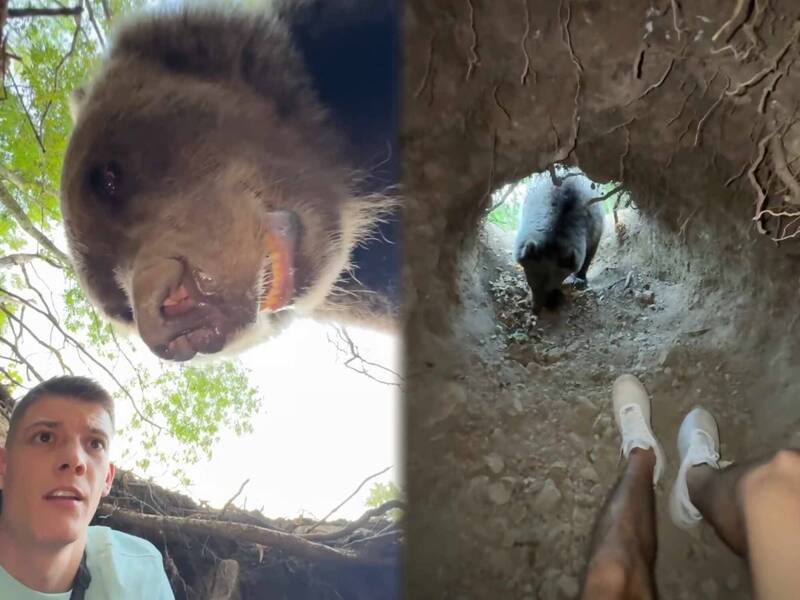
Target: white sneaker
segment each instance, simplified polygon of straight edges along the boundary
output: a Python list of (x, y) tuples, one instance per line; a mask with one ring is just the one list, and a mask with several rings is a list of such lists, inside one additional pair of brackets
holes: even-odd
[(617, 378), (613, 385), (612, 394), (615, 420), (622, 438), (621, 453), (627, 459), (633, 448), (651, 449), (655, 452), (656, 458), (653, 479), (653, 485), (655, 486), (663, 470), (665, 460), (662, 448), (655, 437), (650, 424), (650, 397), (642, 384), (634, 375), (626, 374)]
[(717, 424), (713, 416), (706, 410), (700, 407), (695, 407), (686, 415), (679, 429), (677, 442), (681, 462), (675, 482), (670, 495), (670, 514), (673, 521), (679, 528), (688, 529), (695, 527), (702, 519), (700, 512), (691, 502), (686, 479), (689, 468), (697, 465), (706, 464), (716, 469), (720, 469), (719, 460), (719, 436)]

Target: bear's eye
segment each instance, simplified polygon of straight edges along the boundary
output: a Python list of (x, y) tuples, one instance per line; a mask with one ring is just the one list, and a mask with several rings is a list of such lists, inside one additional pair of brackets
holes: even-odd
[(93, 192), (102, 200), (113, 204), (119, 200), (122, 181), (121, 173), (121, 169), (118, 163), (112, 161), (102, 165), (96, 166), (90, 171), (89, 178), (89, 184)]
[(134, 317), (132, 309), (130, 306), (126, 305), (117, 312), (116, 317), (123, 321), (127, 323), (131, 323), (134, 321)]

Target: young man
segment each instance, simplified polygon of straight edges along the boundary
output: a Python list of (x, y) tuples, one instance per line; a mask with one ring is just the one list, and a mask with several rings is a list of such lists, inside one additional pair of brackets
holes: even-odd
[[(677, 443), (681, 464), (670, 495), (670, 513), (674, 524), (685, 529), (696, 527), (703, 518), (710, 523), (722, 541), (749, 563), (755, 595), (759, 600), (791, 600), (800, 597), (800, 468), (800, 450), (785, 449), (765, 458), (722, 467), (720, 463), (718, 430), (713, 415), (698, 406), (687, 414), (680, 426)], [(657, 597), (654, 575), (656, 551), (655, 503), (653, 488), (664, 468), (664, 454), (650, 426), (650, 399), (643, 385), (633, 375), (623, 375), (614, 382), (613, 403), (616, 421), (622, 437), (622, 453), (627, 462), (620, 480), (610, 493), (596, 523), (582, 596), (586, 600), (652, 599)]]
[(0, 512), (0, 598), (19, 600), (174, 600), (159, 551), (148, 541), (103, 527), (89, 527), (101, 498), (109, 493), (116, 469), (110, 461), (109, 448), (114, 431), (113, 401), (106, 391), (90, 379), (70, 376), (51, 379), (31, 389), (16, 405), (11, 416), (5, 447), (0, 450), (0, 486), (2, 493)]

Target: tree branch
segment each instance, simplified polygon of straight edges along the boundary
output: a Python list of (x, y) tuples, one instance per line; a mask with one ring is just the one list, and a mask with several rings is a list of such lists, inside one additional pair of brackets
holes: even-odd
[(21, 364), (25, 365), (26, 369), (35, 376), (38, 381), (43, 381), (43, 378), (33, 366), (30, 362), (25, 359), (19, 351), (16, 345), (8, 340), (1, 336), (0, 337), (0, 342), (8, 347), (21, 363)]
[(95, 17), (94, 11), (90, 0), (86, 1), (86, 6), (89, 16), (90, 22), (91, 22), (99, 41), (102, 48), (105, 48), (105, 41), (98, 23)]
[(55, 198), (59, 198), (59, 192), (43, 185), (39, 182), (32, 182), (28, 180), (21, 175), (13, 171), (4, 165), (0, 163), (0, 176), (12, 183), (19, 189), (22, 191), (26, 191), (33, 187), (37, 187), (42, 192)]
[(15, 219), (21, 228), (25, 231), (47, 250), (60, 260), (63, 264), (62, 268), (69, 268), (71, 264), (68, 256), (54, 245), (43, 233), (36, 228), (25, 213), (23, 209), (13, 197), (5, 186), (0, 185), (0, 202), (11, 214)]
[(489, 210), (490, 212), (500, 207), (510, 196), (517, 189), (518, 183), (509, 184), (507, 189), (497, 201), (493, 204)]
[(343, 528), (332, 532), (314, 534), (310, 533), (300, 534), (302, 537), (311, 541), (326, 541), (338, 539), (355, 531), (367, 523), (372, 518), (383, 515), (390, 510), (395, 509), (406, 510), (406, 506), (403, 501), (396, 499), (392, 499), (375, 508), (368, 510), (360, 517)]
[(33, 253), (18, 253), (0, 257), (0, 270), (14, 266), (20, 266), (31, 262), (37, 259), (42, 260), (54, 267), (61, 268), (59, 264), (45, 256)]
[(101, 0), (101, 4), (103, 9), (106, 21), (109, 22), (112, 20), (113, 16), (108, 0)]
[(78, 350), (79, 356), (84, 356), (104, 371), (115, 383), (124, 394), (128, 397), (137, 413), (140, 418), (163, 433), (164, 428), (143, 415), (136, 404), (132, 396), (125, 386), (121, 383), (112, 370), (107, 367), (85, 348), (81, 342), (65, 331), (58, 321), (51, 313), (47, 304), (39, 291), (31, 284), (26, 272), (24, 274), (28, 287), (37, 294), (42, 302), (48, 309), (47, 311), (40, 309), (32, 302), (14, 293), (0, 287), (0, 293), (27, 306), (50, 321), (63, 337), (69, 342)]
[(56, 356), (63, 371), (71, 375), (73, 374), (72, 370), (66, 364), (60, 351), (52, 345), (44, 341), (20, 318), (15, 315), (2, 304), (0, 304), (0, 311), (5, 314), (8, 319), (18, 323), (21, 329), (28, 332), (36, 342)]
[[(28, 194), (32, 188), (37, 188), (38, 192), (51, 196), (57, 200), (59, 196), (59, 192), (44, 185), (40, 181), (33, 182), (29, 181), (19, 174), (13, 171), (4, 165), (0, 164), (0, 177), (4, 178), (15, 186), (21, 191)], [(49, 207), (44, 204), (38, 197), (34, 196), (34, 198), (41, 208), (49, 213), (53, 218), (57, 218), (57, 214)]]
[(82, 12), (82, 6), (74, 6), (76, 7), (64, 8), (39, 8), (31, 7), (15, 9), (8, 9), (8, 19), (17, 18), (47, 16), (79, 16)]
[(618, 193), (624, 191), (624, 187), (621, 183), (620, 185), (616, 186), (602, 196), (592, 198), (587, 202), (587, 206), (599, 202), (601, 202)]

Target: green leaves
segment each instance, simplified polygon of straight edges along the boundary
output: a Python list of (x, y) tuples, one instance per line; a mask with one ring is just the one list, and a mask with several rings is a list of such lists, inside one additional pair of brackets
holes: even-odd
[[(161, 365), (160, 371), (154, 376), (146, 369), (140, 368), (137, 374), (141, 388), (146, 390), (137, 413), (131, 421), (129, 434), (136, 437), (142, 451), (135, 459), (139, 468), (146, 471), (154, 462), (174, 465), (173, 474), (180, 476), (184, 473), (180, 467), (210, 459), (214, 447), (224, 435), (232, 432), (237, 435), (252, 432), (252, 419), (262, 406), (257, 389), (250, 384), (250, 372), (239, 364), (229, 361), (201, 367), (181, 365)], [(122, 399), (125, 392), (119, 392), (118, 397)]]
[[(398, 487), (391, 481), (384, 483), (375, 482), (370, 488), (368, 497), (364, 504), (368, 507), (373, 508), (380, 506), (390, 500), (397, 499), (401, 499), (402, 495)], [(394, 520), (398, 519), (402, 513), (399, 509), (393, 509), (387, 512), (387, 516)]]

